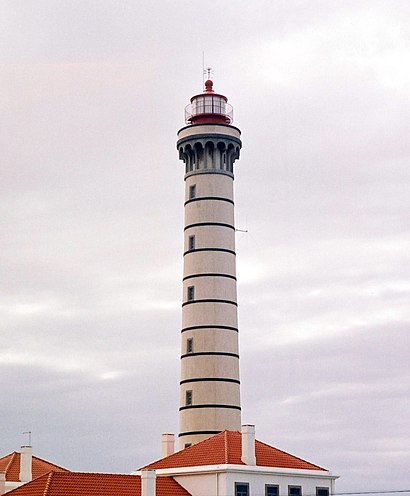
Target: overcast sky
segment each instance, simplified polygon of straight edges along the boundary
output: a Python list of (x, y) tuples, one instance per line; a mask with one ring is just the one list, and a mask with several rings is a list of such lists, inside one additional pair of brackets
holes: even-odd
[(178, 401), (183, 225), (183, 166), (175, 150), (176, 132), (184, 125), (183, 111), (191, 96), (202, 90), (202, 51), (207, 65), (212, 66), (215, 90), (227, 95), (234, 108), (234, 124), (242, 130), (243, 150), (236, 167), (235, 192), (237, 229), (237, 250), (243, 423), (255, 423), (258, 439), (341, 474), (336, 491), (410, 489), (410, 172), (410, 2), (406, 0), (253, 0), (157, 0), (1, 0), (0, 5), (0, 407), (0, 457), (28, 442), (22, 433), (31, 429), (34, 454), (73, 470), (128, 472), (159, 457), (162, 432), (178, 432)]

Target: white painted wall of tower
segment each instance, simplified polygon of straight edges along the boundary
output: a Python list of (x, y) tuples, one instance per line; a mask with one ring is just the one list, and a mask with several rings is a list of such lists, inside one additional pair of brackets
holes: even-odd
[(203, 440), (215, 433), (226, 429), (239, 430), (241, 426), (238, 339), (235, 238), (233, 190), (233, 162), (239, 157), (240, 141), (240, 131), (232, 126), (207, 124), (189, 126), (179, 131), (177, 145), (180, 156), (185, 165), (185, 206), (183, 294), (181, 349), (180, 422), (180, 447)]

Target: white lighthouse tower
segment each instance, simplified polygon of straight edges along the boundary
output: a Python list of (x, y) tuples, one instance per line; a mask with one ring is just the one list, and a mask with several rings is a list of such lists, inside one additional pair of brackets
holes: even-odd
[(241, 422), (237, 306), (235, 236), (233, 188), (234, 173), (233, 164), (239, 156), (241, 145), (240, 130), (232, 125), (232, 108), (227, 102), (227, 98), (214, 92), (212, 80), (207, 79), (203, 93), (193, 96), (185, 111), (187, 125), (178, 132), (177, 147), (180, 159), (185, 162), (185, 204), (183, 296), (181, 342), (180, 419), (179, 446), (183, 448), (203, 440), (224, 430), (241, 430)]

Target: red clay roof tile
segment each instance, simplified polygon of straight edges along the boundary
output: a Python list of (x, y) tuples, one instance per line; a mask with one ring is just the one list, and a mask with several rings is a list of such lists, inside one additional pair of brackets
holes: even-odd
[[(68, 472), (51, 472), (36, 479), (29, 483), (23, 485), (7, 494), (11, 496), (141, 496), (141, 476), (131, 475)], [(170, 477), (161, 477), (156, 479), (156, 492), (157, 496), (191, 496), (190, 493), (180, 486), (175, 480)]]
[[(20, 462), (20, 453), (14, 452), (1, 458), (0, 459), (0, 471), (6, 472), (6, 481), (13, 482), (19, 482)], [(51, 471), (59, 471), (68, 472), (68, 470), (57, 465), (37, 457), (33, 455), (32, 460), (32, 475), (33, 479), (41, 476)]]
[[(234, 431), (224, 431), (203, 441), (150, 464), (142, 468), (157, 469), (226, 464), (236, 464), (245, 465), (241, 460), (241, 433)], [(287, 468), (309, 470), (327, 470), (323, 468), (256, 440), (255, 450), (257, 466), (277, 468)]]

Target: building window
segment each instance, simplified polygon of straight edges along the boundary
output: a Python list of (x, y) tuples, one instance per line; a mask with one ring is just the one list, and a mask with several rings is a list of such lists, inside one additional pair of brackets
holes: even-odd
[[(193, 351), (193, 338), (188, 338), (187, 341), (187, 353), (192, 353)], [(325, 496), (324, 494), (323, 496)]]
[(265, 485), (265, 496), (279, 496), (279, 486), (277, 485), (267, 485), (269, 484)]
[(193, 286), (189, 286), (187, 289), (187, 300), (189, 301), (193, 301), (194, 299), (195, 291), (195, 287)]
[(186, 406), (188, 406), (192, 405), (193, 399), (193, 395), (192, 390), (187, 390), (186, 393)]
[(316, 487), (316, 496), (329, 496), (329, 488), (325, 487)]
[(235, 482), (235, 496), (249, 496), (249, 483), (239, 482)]
[(288, 486), (288, 496), (302, 496), (302, 491), (301, 486)]
[(193, 235), (191, 236), (189, 236), (188, 245), (188, 249), (191, 251), (195, 249), (195, 236)]
[(191, 200), (196, 198), (196, 185), (194, 184), (189, 187), (189, 199)]
[(185, 443), (184, 448), (189, 448), (192, 444), (193, 443)]

